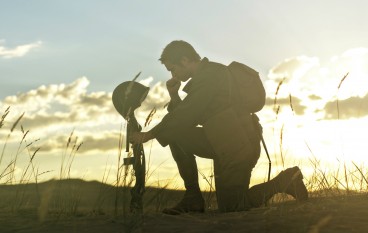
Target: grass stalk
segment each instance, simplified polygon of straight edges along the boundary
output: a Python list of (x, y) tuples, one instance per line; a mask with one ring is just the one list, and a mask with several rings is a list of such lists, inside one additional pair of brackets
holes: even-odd
[[(23, 117), (25, 113), (22, 113), (13, 124), (9, 133), (7, 137), (3, 146), (3, 147), (0, 158), (0, 165), (1, 165), (3, 158), (6, 147), (9, 139), (12, 133), (16, 127)], [(4, 116), (3, 114), (4, 120), (5, 118), (8, 114), (7, 112), (4, 118)]]

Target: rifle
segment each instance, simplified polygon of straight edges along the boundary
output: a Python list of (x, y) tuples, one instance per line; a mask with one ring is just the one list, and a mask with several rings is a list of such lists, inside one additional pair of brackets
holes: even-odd
[[(138, 74), (134, 80), (130, 81), (124, 82), (117, 86), (113, 92), (112, 99), (113, 104), (116, 109), (123, 117), (127, 121), (126, 142), (126, 152), (129, 152), (130, 146), (129, 139), (129, 135), (133, 132), (140, 132), (142, 129), (135, 117), (134, 112), (141, 104), (148, 94), (149, 88), (141, 84), (134, 81), (139, 74)], [(133, 150), (133, 157), (124, 158), (124, 165), (133, 165), (134, 174), (136, 178), (135, 186), (130, 190), (131, 196), (130, 211), (134, 213), (138, 212), (139, 213), (143, 213), (143, 204), (142, 200), (145, 189), (145, 177), (146, 169), (144, 149), (142, 144), (136, 144), (132, 146)]]

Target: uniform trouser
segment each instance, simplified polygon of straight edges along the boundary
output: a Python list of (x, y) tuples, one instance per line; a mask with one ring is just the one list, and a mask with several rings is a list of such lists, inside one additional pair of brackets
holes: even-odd
[[(169, 144), (173, 157), (177, 164), (180, 175), (184, 181), (185, 188), (187, 193), (194, 194), (199, 192), (198, 175), (196, 160), (194, 155), (204, 158), (213, 159), (214, 161), (214, 170), (217, 199), (219, 208), (222, 211), (230, 211), (245, 210), (254, 207), (258, 207), (261, 205), (276, 193), (276, 189), (273, 181), (259, 184), (254, 186), (249, 189), (249, 184), (252, 170), (256, 164), (241, 164), (232, 171), (235, 175), (230, 177), (237, 179), (238, 177), (241, 181), (241, 185), (227, 185), (226, 180), (218, 178), (218, 174), (222, 173), (218, 158), (208, 140), (202, 127), (194, 127), (196, 128), (189, 129), (174, 137)], [(260, 143), (256, 143), (254, 151), (256, 159), (255, 162), (258, 158), (260, 153)]]

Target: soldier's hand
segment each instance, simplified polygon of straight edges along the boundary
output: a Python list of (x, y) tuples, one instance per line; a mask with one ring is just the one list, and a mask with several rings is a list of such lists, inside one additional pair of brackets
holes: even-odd
[(153, 134), (149, 132), (132, 132), (129, 138), (129, 142), (133, 144), (139, 144), (144, 143), (154, 138)]
[(177, 79), (174, 77), (173, 77), (167, 81), (166, 84), (167, 89), (171, 98), (176, 97), (178, 96), (178, 92), (181, 85), (181, 81)]

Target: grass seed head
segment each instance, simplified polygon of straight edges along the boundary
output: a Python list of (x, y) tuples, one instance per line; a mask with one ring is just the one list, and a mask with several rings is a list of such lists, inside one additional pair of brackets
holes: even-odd
[(23, 112), (20, 116), (14, 123), (11, 129), (11, 131), (12, 133), (20, 121), (23, 117), (25, 113)]

